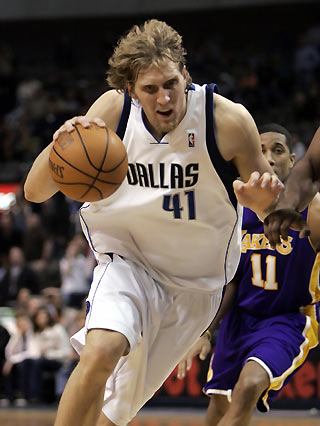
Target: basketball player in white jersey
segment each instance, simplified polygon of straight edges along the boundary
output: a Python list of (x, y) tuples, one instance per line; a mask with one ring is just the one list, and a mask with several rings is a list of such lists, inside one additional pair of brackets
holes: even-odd
[[(252, 208), (263, 217), (275, 200), (281, 189), (281, 185), (261, 152), (258, 132), (251, 116), (244, 107), (216, 94), (214, 85), (200, 86), (193, 84), (185, 66), (185, 56), (181, 36), (164, 22), (152, 20), (139, 27), (135, 26), (120, 41), (109, 61), (108, 82), (114, 89), (103, 94), (92, 106), (85, 117), (75, 117), (67, 122), (55, 133), (54, 138), (64, 131), (71, 131), (77, 122), (87, 127), (93, 122), (116, 131), (126, 146), (129, 162), (127, 178), (116, 192), (105, 200), (84, 204), (80, 210), (80, 218), (84, 232), (98, 262), (87, 302), (86, 326), (72, 338), (73, 345), (80, 354), (80, 360), (69, 380), (59, 405), (55, 426), (126, 425), (161, 385), (195, 340), (205, 331), (219, 307), (223, 286), (232, 279), (240, 258), (241, 226), (241, 212), (233, 191), (233, 180), (239, 175), (246, 184), (240, 184), (239, 198), (248, 189), (255, 204)], [(50, 145), (36, 158), (25, 184), (25, 196), (30, 201), (43, 202), (58, 190), (51, 178), (48, 166)]]

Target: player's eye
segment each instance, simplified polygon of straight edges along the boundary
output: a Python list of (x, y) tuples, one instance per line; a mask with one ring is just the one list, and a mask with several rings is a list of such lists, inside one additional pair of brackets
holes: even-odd
[(281, 155), (283, 152), (284, 151), (280, 148), (276, 148), (275, 152), (277, 153), (275, 154)]
[(146, 85), (148, 86), (144, 86), (144, 91), (151, 94), (151, 93), (155, 93), (156, 91), (156, 87), (151, 85)]
[(170, 89), (174, 88), (174, 87), (176, 84), (177, 83), (177, 79), (173, 79), (168, 81), (163, 85), (165, 86), (162, 86), (166, 89)]

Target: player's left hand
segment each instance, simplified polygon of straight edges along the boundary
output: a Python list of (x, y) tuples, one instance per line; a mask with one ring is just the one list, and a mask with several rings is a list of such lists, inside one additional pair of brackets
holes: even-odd
[(240, 180), (235, 180), (233, 183), (234, 192), (240, 204), (256, 212), (261, 220), (265, 217), (275, 204), (281, 191), (283, 190), (284, 186), (277, 176), (267, 172), (261, 175), (256, 171), (251, 174), (249, 179), (246, 183)]
[(206, 334), (202, 335), (193, 345), (178, 365), (178, 369), (177, 376), (178, 379), (183, 379), (186, 377), (186, 373), (190, 370), (192, 365), (192, 361), (195, 356), (199, 354), (199, 358), (204, 361), (211, 349), (211, 344)]

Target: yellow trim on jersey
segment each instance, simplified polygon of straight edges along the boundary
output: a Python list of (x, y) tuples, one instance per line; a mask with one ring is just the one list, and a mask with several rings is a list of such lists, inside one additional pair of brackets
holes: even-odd
[[(310, 276), (309, 287), (309, 291), (312, 298), (312, 303), (319, 302), (320, 300), (320, 286), (319, 282), (320, 260), (320, 253), (317, 253), (312, 270)], [(306, 223), (309, 224), (310, 209), (311, 203), (309, 203), (308, 208), (307, 214)], [(310, 236), (308, 236), (308, 240), (310, 244), (311, 247), (316, 251), (312, 243)]]
[(319, 252), (316, 256), (312, 270), (310, 276), (309, 287), (309, 291), (312, 298), (312, 303), (319, 302), (320, 300), (320, 287), (319, 282), (320, 262), (320, 254)]
[(213, 353), (210, 359), (209, 368), (208, 367), (207, 378), (207, 382), (208, 382), (212, 379), (213, 375), (212, 362), (214, 355), (214, 353)]
[(304, 314), (303, 315), (311, 317), (313, 320), (317, 321), (317, 304), (309, 304), (311, 305), (303, 306), (300, 309), (300, 313)]

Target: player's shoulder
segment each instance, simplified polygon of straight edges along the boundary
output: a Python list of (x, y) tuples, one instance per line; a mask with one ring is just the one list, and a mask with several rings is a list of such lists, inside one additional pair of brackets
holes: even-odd
[(214, 98), (215, 108), (215, 115), (214, 115), (216, 134), (220, 150), (225, 159), (229, 160), (233, 158), (246, 147), (250, 147), (250, 141), (253, 139), (257, 140), (258, 136), (258, 132), (252, 116), (242, 104), (236, 103), (220, 95), (216, 94)]
[(114, 89), (112, 89), (103, 93), (98, 99), (100, 99), (104, 102), (108, 103), (109, 102), (118, 102), (123, 101), (124, 93)]
[(106, 126), (110, 128), (115, 131), (117, 128), (118, 124), (121, 114), (123, 106), (124, 98), (124, 94), (116, 90), (109, 90), (102, 94), (93, 104), (88, 111), (87, 115), (93, 117), (98, 117), (104, 120)]
[(239, 126), (245, 124), (247, 120), (251, 120), (251, 116), (245, 106), (239, 103), (234, 102), (231, 100), (219, 94), (214, 94), (215, 114), (215, 118), (219, 120), (223, 120), (225, 122), (229, 125)]
[(312, 216), (318, 220), (320, 223), (320, 193), (318, 192), (314, 197), (310, 203), (309, 206), (308, 217)]

